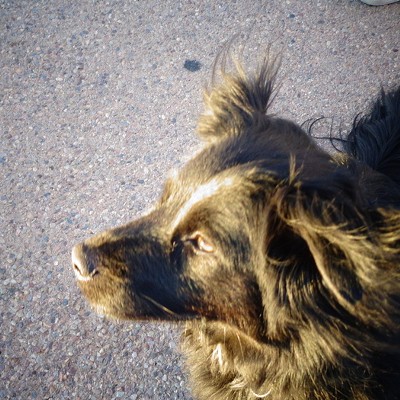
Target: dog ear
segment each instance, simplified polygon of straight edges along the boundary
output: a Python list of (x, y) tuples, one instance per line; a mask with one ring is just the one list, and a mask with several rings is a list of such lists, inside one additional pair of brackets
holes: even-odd
[[(273, 287), (278, 296), (296, 312), (315, 306), (320, 313), (326, 303), (340, 312), (340, 308), (346, 310), (349, 316), (372, 326), (387, 326), (389, 330), (394, 328), (392, 315), (398, 314), (398, 284), (400, 275), (398, 269), (400, 253), (400, 211), (394, 208), (374, 206), (364, 198), (358, 181), (348, 169), (326, 159), (328, 155), (309, 153), (305, 159), (293, 156), (274, 167), (271, 163), (257, 170), (250, 178), (258, 188), (256, 200), (262, 205), (260, 209), (265, 218), (259, 232), (264, 232), (261, 244), (268, 269), (269, 288)], [(290, 288), (297, 287), (295, 300)], [(306, 308), (295, 308), (306, 304)]]
[(325, 175), (323, 180), (312, 179), (301, 181), (301, 176), (296, 177), (276, 189), (273, 200), (278, 218), (281, 222), (297, 239), (297, 248), (291, 250), (292, 259), (303, 257), (307, 259), (306, 263), (311, 261), (320, 276), (323, 286), (328, 290), (329, 296), (335, 298), (338, 303), (350, 312), (363, 297), (364, 284), (373, 276), (381, 250), (377, 244), (377, 239), (368, 227), (372, 225), (357, 207), (358, 200), (352, 190), (354, 184), (349, 177), (332, 172), (331, 176)]
[[(398, 274), (397, 269), (399, 254), (400, 230), (400, 213), (396, 210), (370, 209), (368, 213), (347, 199), (340, 198), (340, 193), (331, 193), (331, 198), (313, 193), (300, 192), (295, 195), (285, 208), (285, 222), (290, 228), (306, 245), (320, 278), (322, 294), (336, 308), (337, 303), (353, 316), (371, 325), (382, 324), (392, 329), (392, 319), (387, 315), (397, 311), (398, 307), (396, 294), (398, 290)], [(326, 186), (330, 183), (327, 178)]]
[(247, 128), (253, 128), (265, 123), (267, 111), (273, 99), (273, 90), (280, 61), (278, 57), (271, 59), (265, 58), (256, 72), (247, 75), (238, 61), (233, 61), (235, 68), (234, 72), (226, 72), (226, 66), (229, 53), (227, 51), (220, 54), (214, 67), (214, 77), (218, 68), (219, 74), (223, 81), (204, 94), (204, 101), (206, 110), (200, 118), (198, 126), (198, 132), (201, 137), (211, 142), (229, 136), (238, 134)]

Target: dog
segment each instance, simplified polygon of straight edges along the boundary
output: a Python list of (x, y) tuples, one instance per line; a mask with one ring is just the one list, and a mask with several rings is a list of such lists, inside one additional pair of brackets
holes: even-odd
[(75, 246), (72, 251), (72, 263), (80, 289), (98, 312), (117, 319), (184, 321), (183, 345), (195, 397), (202, 400), (230, 399), (313, 400), (392, 400), (400, 397), (400, 88), (381, 93), (365, 116), (357, 117), (349, 134), (341, 139), (343, 151), (332, 155), (321, 149), (309, 133), (298, 124), (269, 113), (278, 68), (276, 60), (264, 60), (253, 73), (246, 73), (238, 63), (232, 72), (221, 66), (221, 80), (205, 94), (206, 111), (200, 118), (198, 130), (205, 147), (179, 171), (167, 180), (160, 199), (150, 212), (135, 221), (99, 234)]

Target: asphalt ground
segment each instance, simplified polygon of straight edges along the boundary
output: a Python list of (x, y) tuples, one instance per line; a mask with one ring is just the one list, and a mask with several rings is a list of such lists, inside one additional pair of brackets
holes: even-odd
[(167, 1), (40, 1), (0, 0), (0, 277), (0, 348), (0, 399), (191, 399), (178, 345), (181, 326), (169, 324), (112, 322), (93, 313), (80, 294), (71, 268), (70, 253), (72, 245), (99, 231), (129, 221), (144, 212), (158, 196), (168, 171), (182, 164), (201, 145), (195, 134), (196, 121), (202, 109), (202, 91), (211, 77), (213, 62), (223, 43), (232, 39), (245, 43), (244, 60), (250, 67), (260, 59), (268, 46), (282, 54), (281, 87), (273, 106), (273, 112), (301, 123), (309, 118), (328, 117), (315, 131), (323, 137), (348, 129), (354, 116), (365, 108), (382, 86), (388, 88), (400, 83), (400, 3), (379, 7), (368, 7), (357, 0)]

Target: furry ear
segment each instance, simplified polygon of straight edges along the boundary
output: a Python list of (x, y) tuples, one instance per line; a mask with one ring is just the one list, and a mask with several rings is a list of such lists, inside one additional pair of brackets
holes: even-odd
[[(217, 68), (222, 79), (221, 83), (213, 87), (210, 92), (205, 92), (204, 99), (206, 110), (200, 118), (198, 126), (198, 132), (200, 136), (208, 141), (214, 141), (228, 136), (235, 135), (247, 128), (251, 127), (255, 127), (265, 121), (265, 116), (272, 100), (273, 88), (280, 61), (278, 57), (270, 59), (267, 56), (263, 61), (257, 71), (252, 74), (247, 75), (241, 65), (238, 61), (233, 61), (229, 55), (229, 49), (220, 54), (215, 63), (214, 68), (214, 76), (215, 78)], [(236, 68), (234, 72), (226, 72), (226, 66), (229, 58)]]
[(329, 296), (334, 299), (344, 308), (351, 312), (363, 296), (364, 287), (377, 273), (377, 261), (383, 251), (379, 248), (379, 237), (368, 228), (372, 223), (369, 216), (362, 215), (357, 206), (358, 200), (351, 196), (351, 188), (355, 184), (346, 177), (332, 171), (332, 176), (326, 175), (323, 182), (315, 182), (311, 179), (302, 181), (300, 176), (294, 177), (285, 185), (281, 185), (272, 196), (278, 218), (291, 232), (303, 242), (303, 249), (306, 248), (311, 256), (306, 258), (312, 261)]
[[(357, 197), (359, 189), (355, 182), (340, 168), (331, 170), (331, 174), (325, 173), (323, 182), (304, 176), (292, 167), (291, 179), (276, 188), (272, 201), (279, 220), (288, 229), (305, 245), (318, 272), (328, 297), (344, 308), (350, 313), (370, 324), (374, 324), (385, 321), (385, 312), (392, 307), (390, 295), (398, 290), (398, 274), (393, 274), (398, 264), (400, 236), (400, 212), (395, 209), (367, 209)], [(375, 305), (387, 303), (387, 309), (379, 308)], [(385, 274), (386, 269), (391, 273)]]

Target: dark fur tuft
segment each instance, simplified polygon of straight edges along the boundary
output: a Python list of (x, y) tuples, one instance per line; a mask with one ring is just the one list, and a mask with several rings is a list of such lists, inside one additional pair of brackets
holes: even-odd
[[(218, 140), (229, 135), (236, 135), (246, 129), (260, 129), (260, 125), (265, 121), (265, 117), (273, 99), (273, 91), (280, 62), (280, 58), (269, 59), (267, 56), (254, 75), (247, 75), (239, 62), (235, 61), (229, 56), (229, 52), (225, 51), (220, 54), (215, 63), (214, 70), (214, 81), (219, 77), (223, 80), (204, 95), (206, 110), (199, 120), (198, 129), (199, 135), (207, 140)], [(226, 67), (230, 64), (234, 66), (234, 72), (228, 72)]]
[(382, 89), (380, 98), (374, 103), (368, 115), (356, 118), (353, 125), (353, 128), (348, 137), (348, 141), (346, 146), (346, 150), (357, 159), (389, 177), (400, 185), (400, 128), (399, 124), (400, 106), (400, 86), (397, 90), (387, 93)]

